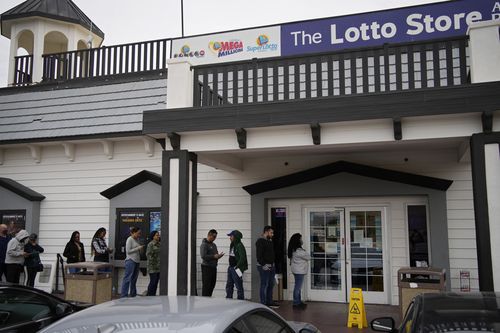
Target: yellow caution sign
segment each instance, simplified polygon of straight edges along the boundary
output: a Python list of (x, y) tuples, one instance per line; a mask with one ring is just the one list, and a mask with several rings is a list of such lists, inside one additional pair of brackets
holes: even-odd
[(351, 328), (354, 325), (360, 329), (368, 327), (366, 316), (362, 292), (362, 289), (358, 288), (351, 288), (350, 293), (349, 311), (347, 327)]

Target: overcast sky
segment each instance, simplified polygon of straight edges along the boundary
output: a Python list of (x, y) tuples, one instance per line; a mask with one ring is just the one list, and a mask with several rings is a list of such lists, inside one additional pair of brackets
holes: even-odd
[[(214, 32), (294, 21), (334, 16), (437, 2), (443, 0), (215, 0), (211, 1), (203, 0), (184, 0), (184, 31), (186, 36), (191, 35)], [(180, 0), (73, 0), (88, 17), (105, 33), (104, 45), (110, 45), (181, 36)], [(0, 40), (0, 87), (6, 86), (7, 80), (8, 61), (10, 40), (1, 35)], [(0, 14), (23, 2), (22, 0), (0, 0)]]

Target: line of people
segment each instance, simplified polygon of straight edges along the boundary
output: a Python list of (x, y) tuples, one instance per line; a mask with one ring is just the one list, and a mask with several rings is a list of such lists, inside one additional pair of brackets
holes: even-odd
[[(7, 236), (7, 226), (3, 224), (0, 227), (0, 282), (4, 274), (8, 282), (19, 283), (20, 275), (25, 265), (27, 269), (27, 285), (33, 286), (37, 272), (44, 270), (39, 255), (45, 251), (37, 242), (37, 234), (30, 234), (25, 230), (21, 230), (13, 237)], [(280, 306), (272, 299), (276, 270), (274, 245), (272, 241), (274, 234), (274, 229), (270, 226), (265, 226), (261, 237), (256, 241), (257, 267), (260, 278), (259, 294), (261, 303), (271, 307)], [(243, 274), (248, 268), (246, 249), (242, 242), (243, 235), (240, 231), (234, 230), (229, 233), (230, 243), (226, 287), (226, 298), (232, 298), (236, 288), (238, 299), (244, 299)], [(120, 297), (135, 297), (137, 293), (136, 283), (138, 278), (141, 255), (146, 247), (138, 242), (143, 232), (137, 227), (132, 227), (125, 248), (126, 255), (125, 262), (125, 270), (122, 283)], [(202, 296), (212, 296), (216, 283), (218, 262), (226, 253), (219, 252), (215, 243), (218, 234), (216, 230), (211, 229), (202, 241), (200, 248), (202, 280)], [(306, 306), (301, 299), (301, 292), (304, 278), (308, 271), (309, 254), (302, 248), (302, 236), (296, 232), (289, 241), (287, 255), (290, 260), (291, 271), (295, 279), (295, 284), (293, 294), (293, 307), (302, 309)], [(147, 291), (147, 296), (156, 295), (160, 272), (160, 231), (153, 231), (150, 236), (150, 241), (146, 249), (147, 269), (150, 279)], [(106, 233), (106, 228), (99, 228), (94, 234), (91, 244), (91, 253), (94, 262), (108, 262), (113, 249), (107, 246), (105, 239)], [(67, 259), (67, 263), (77, 263), (86, 261), (84, 245), (80, 242), (80, 235), (79, 231), (74, 231), (65, 247), (63, 254)], [(78, 269), (72, 268), (69, 273), (78, 273)]]
[(38, 235), (34, 233), (30, 234), (24, 229), (19, 230), (12, 236), (8, 234), (8, 227), (4, 224), (0, 224), (0, 281), (5, 277), (6, 281), (12, 283), (19, 284), (21, 274), (26, 266), (26, 273), (27, 271), (26, 285), (33, 287), (34, 285), (37, 273), (43, 271), (43, 265), (40, 258), (40, 253), (44, 253), (44, 249), (38, 243)]

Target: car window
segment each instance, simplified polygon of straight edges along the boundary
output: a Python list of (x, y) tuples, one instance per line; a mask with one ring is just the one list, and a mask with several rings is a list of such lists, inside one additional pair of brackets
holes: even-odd
[(294, 333), (289, 327), (286, 322), (274, 314), (268, 311), (257, 311), (251, 313), (246, 316), (245, 321), (252, 328), (254, 332), (265, 333)]
[(0, 289), (0, 329), (5, 327), (38, 320), (53, 315), (53, 306), (51, 301), (41, 296), (27, 291), (16, 289)]
[(400, 332), (403, 333), (410, 333), (411, 331), (413, 321), (414, 313), (414, 302), (411, 302), (407, 309), (406, 314), (401, 325)]
[(224, 332), (229, 333), (252, 333), (252, 332), (245, 324), (244, 320), (242, 319), (240, 319), (232, 325), (229, 329)]

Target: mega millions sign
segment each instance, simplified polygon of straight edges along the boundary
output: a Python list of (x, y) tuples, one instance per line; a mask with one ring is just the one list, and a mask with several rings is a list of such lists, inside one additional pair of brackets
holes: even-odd
[(173, 41), (172, 47), (172, 57), (189, 57), (193, 64), (211, 63), (244, 60), (259, 58), (337, 51), (342, 49), (367, 47), (393, 43), (420, 41), (465, 35), (469, 25), (475, 22), (491, 20), (500, 20), (500, 0), (456, 0), (425, 5), (337, 17), (292, 23), (269, 27), (259, 28), (186, 38)]

